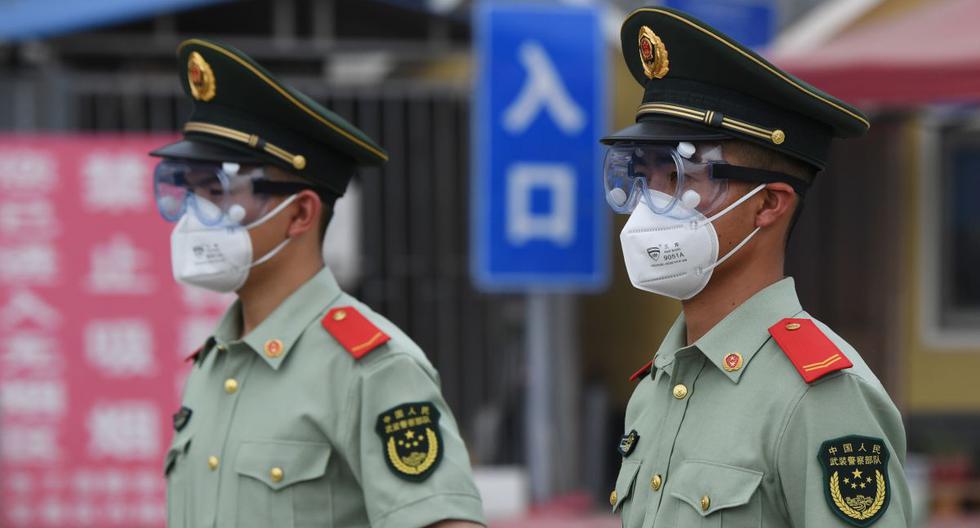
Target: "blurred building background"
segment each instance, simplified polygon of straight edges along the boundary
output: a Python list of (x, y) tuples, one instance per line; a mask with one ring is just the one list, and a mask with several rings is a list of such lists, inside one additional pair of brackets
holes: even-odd
[[(601, 294), (557, 296), (558, 324), (552, 330), (561, 349), (552, 384), (560, 396), (554, 433), (555, 459), (546, 490), (535, 490), (533, 505), (521, 491), (527, 486), (524, 411), (528, 386), (526, 344), (528, 305), (525, 296), (480, 293), (471, 285), (469, 261), (473, 3), (466, 0), (324, 0), (154, 1), (84, 17), (76, 6), (59, 16), (40, 2), (0, 1), (0, 32), (0, 133), (0, 151), (15, 134), (174, 134), (190, 111), (177, 80), (174, 52), (179, 41), (195, 35), (221, 40), (243, 50), (287, 82), (357, 124), (391, 153), (387, 167), (362, 171), (356, 198), (346, 199), (350, 217), (333, 237), (358, 242), (331, 256), (347, 289), (403, 328), (425, 350), (440, 372), (444, 391), (488, 486), (500, 492), (500, 510), (523, 520), (501, 521), (501, 526), (528, 526), (564, 515), (580, 518), (602, 510), (619, 466), (616, 446), (632, 384), (626, 379), (650, 357), (679, 310), (678, 304), (633, 290), (625, 276), (615, 236), (625, 218), (610, 223), (610, 282)], [(980, 15), (980, 4), (972, 0), (720, 0), (700, 3), (701, 9), (736, 9), (763, 4), (772, 16), (772, 27), (762, 30), (765, 53), (800, 76), (869, 112), (874, 125), (866, 138), (837, 145), (830, 165), (809, 195), (805, 212), (790, 244), (789, 273), (796, 277), (803, 304), (860, 350), (905, 414), (912, 454), (910, 468), (921, 506), (936, 527), (975, 522), (980, 511), (980, 392), (974, 378), (980, 370), (980, 157), (980, 36), (969, 24)], [(631, 122), (641, 93), (621, 62), (618, 25), (631, 9), (654, 2), (617, 0), (603, 3), (608, 20), (610, 130)], [(598, 515), (581, 526), (617, 526), (616, 520)], [(167, 351), (159, 356), (178, 364), (181, 351)]]

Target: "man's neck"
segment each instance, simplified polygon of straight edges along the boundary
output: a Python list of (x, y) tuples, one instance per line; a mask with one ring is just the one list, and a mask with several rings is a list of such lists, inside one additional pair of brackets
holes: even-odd
[(714, 276), (704, 290), (693, 298), (682, 303), (685, 318), (687, 335), (687, 345), (691, 345), (703, 336), (739, 306), (763, 289), (783, 278), (782, 261), (769, 266), (763, 265), (741, 266), (731, 270), (727, 273)]
[(260, 324), (293, 293), (325, 267), (322, 259), (295, 259), (280, 264), (279, 269), (267, 269), (250, 277), (248, 282), (238, 292), (241, 307), (242, 323), (242, 332), (240, 337), (245, 337)]

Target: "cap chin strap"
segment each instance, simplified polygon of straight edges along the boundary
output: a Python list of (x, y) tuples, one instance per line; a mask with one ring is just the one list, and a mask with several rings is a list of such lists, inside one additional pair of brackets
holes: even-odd
[[(721, 258), (714, 263), (706, 267), (699, 270), (699, 274), (707, 273), (723, 263), (750, 241), (761, 229), (761, 226), (755, 228), (752, 232), (731, 250)], [(753, 189), (753, 190), (747, 193), (724, 209), (707, 220), (707, 224), (714, 221), (743, 203), (766, 187), (764, 182)]]

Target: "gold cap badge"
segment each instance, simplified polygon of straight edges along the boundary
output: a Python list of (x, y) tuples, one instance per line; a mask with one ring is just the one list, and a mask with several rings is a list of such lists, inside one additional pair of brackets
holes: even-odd
[(216, 85), (214, 73), (210, 66), (198, 52), (194, 51), (189, 55), (188, 64), (188, 81), (193, 99), (207, 102), (214, 98), (216, 91)]
[(647, 26), (641, 26), (639, 33), (638, 42), (640, 55), (644, 70), (645, 75), (650, 79), (661, 79), (668, 73), (669, 69), (668, 53), (663, 41)]

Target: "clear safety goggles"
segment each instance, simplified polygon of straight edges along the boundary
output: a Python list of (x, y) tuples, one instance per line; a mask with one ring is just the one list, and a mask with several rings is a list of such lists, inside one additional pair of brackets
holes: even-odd
[[(169, 222), (175, 222), (188, 212), (195, 214), (204, 225), (212, 226), (226, 224), (247, 224), (263, 215), (271, 198), (275, 196), (288, 196), (304, 190), (316, 190), (313, 185), (300, 182), (267, 180), (262, 166), (229, 163), (164, 159), (154, 169), (154, 192), (158, 209), (162, 217)], [(205, 206), (201, 201), (208, 202), (216, 207)]]
[(675, 146), (660, 143), (623, 142), (611, 145), (605, 156), (603, 178), (607, 201), (615, 212), (625, 214), (631, 213), (642, 201), (656, 214), (682, 214), (693, 215), (694, 211), (707, 214), (724, 202), (728, 188), (728, 180), (715, 174), (717, 168), (726, 164), (722, 156), (721, 144), (702, 143), (697, 146), (683, 141)]
[(801, 198), (805, 195), (808, 183), (784, 173), (729, 164), (723, 157), (722, 143), (696, 143), (681, 142), (674, 146), (662, 143), (618, 142), (609, 147), (604, 160), (603, 179), (607, 202), (616, 213), (630, 214), (642, 202), (655, 213), (682, 218), (694, 216), (698, 213), (708, 216), (726, 202), (730, 181), (740, 181), (754, 184), (787, 183)]

